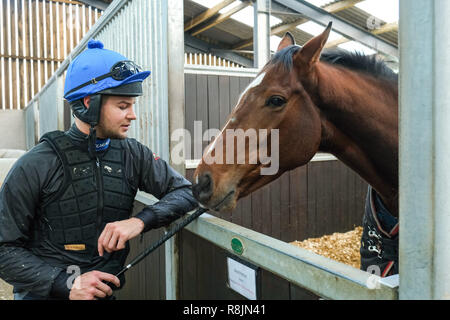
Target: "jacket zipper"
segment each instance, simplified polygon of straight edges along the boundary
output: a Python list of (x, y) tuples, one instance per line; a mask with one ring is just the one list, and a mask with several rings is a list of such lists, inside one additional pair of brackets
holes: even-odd
[(97, 237), (99, 237), (102, 231), (101, 229), (102, 225), (103, 217), (103, 201), (104, 203), (103, 194), (103, 180), (101, 170), (101, 166), (98, 157), (96, 157), (96, 164), (97, 170), (96, 168), (97, 178), (98, 199), (97, 210)]

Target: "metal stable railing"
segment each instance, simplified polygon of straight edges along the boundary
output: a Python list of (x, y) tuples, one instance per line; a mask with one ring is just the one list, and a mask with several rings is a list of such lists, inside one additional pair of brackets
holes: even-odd
[[(370, 299), (393, 300), (398, 299), (398, 275), (386, 278), (381, 278), (377, 275), (368, 273), (339, 262), (324, 257), (304, 249), (213, 216), (206, 212), (185, 228), (196, 235), (233, 254), (235, 253), (232, 247), (232, 239), (238, 238), (246, 249), (239, 258), (243, 259), (310, 291), (323, 298), (328, 299)], [(140, 191), (135, 199), (145, 205), (155, 204), (156, 199)]]

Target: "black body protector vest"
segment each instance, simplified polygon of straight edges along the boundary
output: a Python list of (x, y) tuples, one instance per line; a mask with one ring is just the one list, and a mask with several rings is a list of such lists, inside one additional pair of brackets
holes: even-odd
[(130, 218), (136, 192), (128, 183), (124, 173), (125, 164), (124, 149), (118, 140), (111, 139), (109, 148), (95, 159), (90, 159), (88, 151), (73, 143), (72, 139), (59, 130), (44, 135), (40, 141), (48, 141), (59, 157), (64, 167), (64, 180), (60, 189), (41, 209), (43, 218), (48, 225), (46, 236), (47, 240), (54, 246), (63, 251), (77, 255), (81, 254), (86, 258), (98, 256), (97, 244), (98, 238), (107, 223)]

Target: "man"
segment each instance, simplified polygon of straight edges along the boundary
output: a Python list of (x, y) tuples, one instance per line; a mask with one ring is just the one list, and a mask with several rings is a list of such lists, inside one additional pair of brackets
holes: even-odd
[[(13, 285), (16, 299), (96, 299), (110, 296), (113, 289), (123, 286), (123, 280), (113, 276), (122, 269), (129, 251), (128, 241), (145, 231), (167, 225), (198, 205), (191, 193), (191, 184), (164, 161), (155, 156), (149, 148), (126, 136), (131, 123), (136, 117), (133, 108), (136, 97), (142, 95), (142, 83), (149, 75), (150, 71), (140, 71), (138, 66), (116, 52), (104, 49), (102, 42), (90, 40), (88, 49), (81, 53), (68, 67), (65, 83), (65, 99), (69, 101), (75, 117), (75, 124), (66, 132), (55, 131), (45, 134), (37, 145), (19, 159), (8, 174), (0, 192), (0, 277)], [(138, 189), (152, 194), (161, 200), (155, 204), (146, 208), (130, 219), (134, 198)], [(78, 270), (80, 275), (75, 278), (72, 273)]]

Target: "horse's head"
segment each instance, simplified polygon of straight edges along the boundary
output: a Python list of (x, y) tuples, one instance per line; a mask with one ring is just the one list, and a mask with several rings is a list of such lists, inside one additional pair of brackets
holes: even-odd
[(301, 48), (295, 45), (293, 37), (287, 33), (280, 43), (276, 54), (241, 95), (236, 106), (230, 115), (222, 131), (206, 149), (201, 161), (194, 175), (193, 194), (202, 205), (220, 211), (231, 211), (236, 205), (236, 201), (280, 176), (284, 171), (306, 164), (318, 150), (321, 139), (321, 123), (319, 111), (315, 105), (309, 92), (314, 89), (314, 83), (317, 79), (315, 66), (319, 60), (321, 52), (326, 42), (331, 28), (331, 23), (322, 34), (312, 39)]

